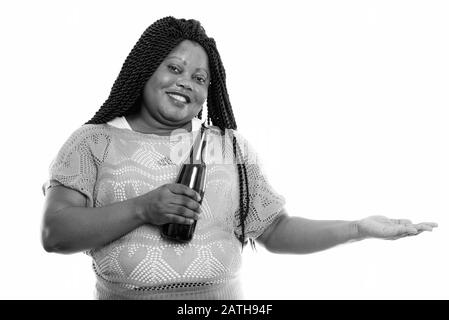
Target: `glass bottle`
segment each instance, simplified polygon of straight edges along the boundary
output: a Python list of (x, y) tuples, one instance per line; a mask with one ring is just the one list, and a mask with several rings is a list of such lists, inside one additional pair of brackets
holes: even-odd
[[(176, 182), (187, 186), (198, 192), (201, 198), (199, 202), (201, 205), (205, 191), (206, 166), (204, 157), (207, 153), (207, 137), (205, 127), (201, 126), (201, 133), (192, 147), (188, 161), (184, 163), (178, 176)], [(196, 226), (197, 221), (195, 220), (191, 225), (171, 223), (165, 224), (162, 227), (161, 233), (164, 238), (180, 242), (188, 242), (192, 239)]]

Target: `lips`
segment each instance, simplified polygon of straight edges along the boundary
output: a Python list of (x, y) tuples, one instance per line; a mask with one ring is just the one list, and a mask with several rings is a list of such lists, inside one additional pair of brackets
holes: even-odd
[(166, 91), (167, 95), (173, 99), (182, 103), (190, 103), (191, 101), (190, 97), (187, 95), (180, 92), (174, 91)]

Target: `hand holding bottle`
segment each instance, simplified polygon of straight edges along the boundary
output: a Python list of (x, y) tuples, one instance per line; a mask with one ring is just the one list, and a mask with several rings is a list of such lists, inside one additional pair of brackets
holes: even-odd
[(149, 223), (155, 225), (161, 225), (169, 223), (186, 224), (191, 224), (199, 218), (200, 208), (200, 195), (195, 191), (187, 186), (177, 183), (166, 184), (136, 198), (135, 197), (139, 216), (145, 223)]

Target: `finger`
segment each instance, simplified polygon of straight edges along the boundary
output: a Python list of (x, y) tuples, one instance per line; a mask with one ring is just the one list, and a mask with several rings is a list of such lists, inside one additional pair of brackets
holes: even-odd
[(174, 214), (168, 214), (166, 215), (167, 223), (184, 224), (189, 225), (193, 224), (195, 220), (182, 216)]
[(182, 184), (177, 183), (175, 184), (171, 184), (170, 186), (170, 190), (174, 193), (180, 195), (184, 195), (189, 197), (193, 199), (194, 200), (199, 201), (202, 199), (201, 198), (200, 194), (191, 188), (188, 187)]
[(394, 237), (387, 238), (390, 240), (395, 240), (407, 237), (415, 236), (421, 233), (420, 231), (416, 232), (404, 233), (394, 236)]
[(393, 222), (398, 224), (409, 225), (407, 224), (412, 224), (412, 221), (408, 219), (392, 219)]
[(433, 229), (433, 227), (427, 224), (423, 223), (419, 223), (414, 225), (417, 230), (420, 231), (432, 231)]
[(398, 233), (394, 236), (386, 238), (389, 240), (395, 240), (407, 237), (414, 236), (415, 236), (422, 232), (423, 231), (417, 231), (416, 229), (412, 229), (408, 228), (405, 232)]
[(200, 203), (193, 199), (189, 197), (181, 195), (176, 195), (172, 197), (171, 202), (173, 204), (183, 206), (193, 211), (200, 212)]
[(433, 227), (433, 228), (438, 227), (438, 223), (432, 222), (423, 222), (419, 224), (423, 224)]
[(189, 209), (183, 206), (179, 205), (178, 205), (173, 204), (169, 205), (169, 214), (173, 214), (177, 215), (182, 216), (196, 220), (200, 219), (199, 218), (199, 213), (195, 211)]
[(418, 229), (415, 226), (411, 225), (399, 225), (397, 229), (396, 236), (405, 236), (410, 235), (408, 234), (414, 235), (418, 233)]

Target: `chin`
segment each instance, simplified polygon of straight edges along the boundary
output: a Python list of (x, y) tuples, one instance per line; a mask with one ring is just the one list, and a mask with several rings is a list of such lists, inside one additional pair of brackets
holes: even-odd
[(181, 126), (190, 121), (191, 121), (191, 118), (189, 117), (183, 117), (170, 115), (166, 115), (162, 117), (165, 121), (172, 123), (175, 123)]
[(169, 121), (176, 122), (182, 124), (183, 124), (189, 121), (194, 117), (190, 114), (186, 114), (185, 112), (182, 112), (186, 110), (180, 110), (179, 108), (175, 109), (170, 108), (170, 110), (165, 110), (167, 111), (162, 113), (163, 118)]

